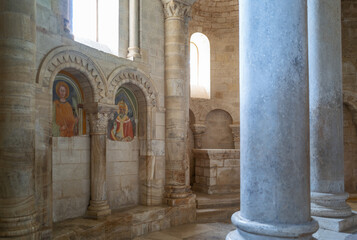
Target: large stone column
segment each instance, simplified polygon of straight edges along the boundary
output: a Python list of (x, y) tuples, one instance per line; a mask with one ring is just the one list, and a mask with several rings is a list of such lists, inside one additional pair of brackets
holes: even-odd
[(258, 1), (240, 0), (240, 81), (241, 171), (241, 210), (232, 216), (232, 222), (237, 226), (237, 230), (230, 233), (226, 239), (253, 240), (257, 239), (262, 240), (313, 239), (312, 235), (318, 228), (318, 223), (310, 218), (309, 138), (307, 35), (307, 0), (264, 0)]
[(34, 123), (35, 101), (35, 77), (36, 71), (35, 67), (36, 57), (36, 0), (25, 1), (19, 0), (2, 0), (0, 6), (0, 111), (0, 233), (0, 238), (5, 237), (20, 239), (39, 239), (37, 232), (39, 225), (37, 218), (37, 212), (35, 204), (34, 187), (34, 149), (35, 127)]
[(164, 1), (165, 25), (165, 96), (166, 118), (166, 184), (165, 188), (166, 192), (166, 202), (170, 205), (178, 205), (187, 203), (190, 199), (188, 197), (192, 194), (189, 185), (186, 184), (186, 170), (189, 165), (189, 160), (186, 151), (187, 121), (189, 114), (189, 104), (188, 106), (189, 94), (188, 90), (189, 84), (186, 65), (188, 58), (186, 50), (188, 48), (187, 23), (188, 14), (190, 6), (179, 1)]
[(139, 40), (139, 0), (129, 0), (129, 39), (128, 58), (136, 58), (140, 57)]
[[(344, 191), (344, 178), (343, 115), (342, 74), (341, 20), (341, 2), (334, 0), (308, 0), (308, 17), (309, 53), (309, 74), (310, 108), (310, 150), (311, 172), (311, 212), (313, 216), (338, 218), (343, 217), (351, 216), (351, 208), (345, 202), (349, 195)], [(320, 225), (324, 223), (319, 221)]]
[(96, 103), (86, 104), (85, 103), (84, 108), (89, 115), (90, 129), (90, 135), (91, 159), (90, 163), (91, 173), (90, 186), (91, 193), (90, 204), (87, 211), (87, 216), (95, 218), (99, 218), (111, 214), (111, 211), (108, 204), (107, 200), (106, 177), (106, 150), (107, 128), (108, 118), (110, 111), (114, 108), (107, 105)]

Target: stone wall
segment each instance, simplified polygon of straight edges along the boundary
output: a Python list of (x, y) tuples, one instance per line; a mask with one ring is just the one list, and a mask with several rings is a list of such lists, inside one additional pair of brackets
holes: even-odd
[(190, 107), (196, 118), (196, 123), (203, 123), (209, 111), (216, 109), (221, 109), (230, 113), (234, 122), (239, 122), (239, 32), (238, 0), (197, 0), (192, 7), (192, 19), (189, 24), (189, 32), (190, 36), (196, 32), (200, 32), (206, 35), (210, 41), (211, 53), (211, 99), (191, 99)]
[[(56, 165), (51, 166), (57, 156), (57, 152), (52, 153), (51, 148), (56, 140), (51, 140), (52, 104), (52, 86), (53, 76), (60, 71), (68, 73), (79, 82), (79, 86), (84, 90), (84, 103), (100, 101), (106, 104), (114, 104), (114, 99), (111, 95), (118, 85), (126, 84), (135, 86), (145, 100), (145, 107), (139, 111), (146, 112), (150, 104), (155, 104), (150, 109), (150, 114), (145, 114), (146, 122), (137, 124), (145, 128), (145, 134), (131, 143), (113, 143), (108, 140), (107, 155), (107, 195), (110, 207), (114, 209), (137, 204), (141, 197), (143, 205), (156, 205), (161, 204), (164, 190), (165, 168), (165, 127), (164, 96), (164, 15), (161, 1), (141, 0), (140, 15), (140, 30), (139, 28), (141, 58), (137, 58), (132, 61), (103, 52), (74, 41), (72, 35), (64, 31), (63, 18), (69, 13), (63, 13), (66, 9), (66, 0), (50, 1), (38, 0), (37, 5), (36, 34), (37, 44), (35, 64), (37, 76), (35, 105), (36, 109), (35, 124), (36, 128), (35, 145), (35, 184), (36, 198), (40, 222), (43, 227), (52, 227), (52, 209), (58, 203), (52, 202), (51, 195), (56, 194), (52, 184), (51, 172)], [(123, 32), (120, 36), (120, 56), (125, 56), (125, 42), (128, 37), (128, 30), (122, 19), (127, 16), (121, 11), (120, 18), (122, 22), (121, 28)], [(142, 161), (143, 171), (143, 178), (151, 183), (143, 182), (146, 188), (142, 190), (143, 194), (139, 198), (139, 161)], [(62, 216), (57, 217), (54, 213), (54, 220), (59, 221), (69, 217), (66, 212)], [(75, 215), (83, 215), (85, 211), (80, 206), (80, 210)], [(122, 0), (120, 6), (127, 7), (127, 1)], [(72, 203), (69, 208), (77, 206)], [(119, 77), (114, 75), (123, 74)], [(82, 161), (77, 159), (72, 161)], [(60, 198), (60, 194), (55, 200)]]
[(131, 142), (119, 142), (107, 140), (107, 188), (109, 205), (112, 209), (116, 209), (139, 204), (139, 177), (138, 173), (139, 169), (139, 142), (137, 137)]
[(52, 172), (53, 200), (53, 221), (56, 222), (71, 218), (82, 216), (85, 214), (89, 203), (90, 189), (90, 145), (89, 136), (79, 136), (71, 138), (55, 137), (52, 138), (52, 160), (53, 168)]
[(234, 145), (233, 140), (232, 131), (229, 125), (232, 124), (232, 117), (225, 111), (218, 109), (212, 111), (207, 115), (206, 119), (205, 124), (207, 128), (205, 132), (202, 137), (202, 149), (234, 149)]
[[(352, 0), (341, 0), (342, 8), (342, 44), (343, 50), (342, 54), (343, 58), (343, 87), (345, 95), (356, 96), (353, 98), (357, 98), (357, 22), (357, 3)], [(347, 192), (352, 193), (357, 193), (357, 136), (357, 126), (356, 124), (357, 110), (350, 107), (344, 107), (344, 140), (345, 178), (345, 187)], [(346, 106), (351, 106), (353, 103), (345, 101)]]
[(346, 192), (351, 193), (357, 193), (357, 136), (357, 127), (353, 122), (353, 118), (350, 110), (345, 106), (344, 109), (344, 151), (345, 167), (345, 188)]

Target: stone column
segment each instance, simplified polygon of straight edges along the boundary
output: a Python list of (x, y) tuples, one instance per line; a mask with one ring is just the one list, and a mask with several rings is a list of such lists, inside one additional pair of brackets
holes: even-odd
[(322, 217), (346, 217), (351, 215), (351, 208), (345, 202), (349, 195), (344, 191), (344, 171), (343, 108), (342, 79), (342, 58), (341, 35), (341, 2), (333, 0), (308, 0), (308, 17), (309, 53), (310, 129), (310, 150), (311, 172), (311, 211), (312, 215)]
[(240, 125), (238, 124), (232, 124), (230, 125), (229, 125), (232, 131), (234, 146), (235, 149), (239, 149), (240, 147)]
[(202, 137), (205, 132), (207, 128), (206, 127), (204, 124), (192, 124), (190, 127), (193, 133), (194, 137), (194, 148), (197, 149), (201, 149), (202, 147)]
[(95, 218), (99, 218), (111, 214), (111, 211), (108, 204), (107, 200), (106, 177), (106, 149), (107, 127), (108, 119), (111, 108), (112, 109), (116, 107), (110, 107), (107, 105), (96, 103), (86, 104), (85, 103), (84, 108), (89, 116), (90, 128), (91, 156), (90, 154), (91, 159), (90, 163), (91, 173), (90, 186), (91, 193), (90, 204), (87, 211), (87, 216)]
[(119, 3), (119, 53), (119, 57), (126, 58), (128, 54), (129, 42), (129, 0), (120, 0)]
[(38, 231), (39, 227), (34, 192), (34, 159), (35, 151), (34, 147), (35, 131), (34, 117), (35, 113), (35, 104), (36, 46), (36, 0), (25, 1), (21, 0), (2, 0), (0, 6), (0, 57), (1, 61), (0, 68), (0, 184), (0, 238), (7, 237), (17, 239), (39, 239)]
[(175, 0), (164, 1), (165, 25), (165, 96), (166, 118), (166, 145), (165, 149), (166, 155), (166, 184), (165, 188), (166, 192), (166, 202), (170, 205), (185, 204), (192, 194), (189, 186), (186, 182), (186, 171), (189, 159), (186, 153), (187, 123), (189, 108), (188, 104), (189, 96), (188, 92), (189, 82), (186, 73), (186, 61), (188, 61), (188, 56), (186, 53), (188, 43), (187, 28), (187, 19), (190, 6)]
[(128, 58), (136, 58), (140, 57), (139, 40), (139, 0), (129, 0), (129, 39)]
[(307, 0), (264, 0), (260, 1), (240, 0), (240, 7), (240, 89), (241, 161), (241, 210), (232, 216), (232, 223), (237, 226), (237, 230), (228, 234), (227, 239), (249, 240), (253, 239), (266, 240), (281, 240), (294, 239), (307, 240), (313, 239), (312, 235), (318, 228), (317, 222), (311, 219), (310, 212), (309, 140), (309, 129), (307, 39)]

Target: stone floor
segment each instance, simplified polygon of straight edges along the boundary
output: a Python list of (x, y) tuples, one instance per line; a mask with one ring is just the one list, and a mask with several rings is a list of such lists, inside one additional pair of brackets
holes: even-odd
[[(224, 240), (227, 234), (235, 228), (230, 222), (219, 222), (215, 223), (202, 223), (181, 225), (181, 226), (171, 228), (161, 231), (155, 232), (139, 237), (138, 237), (133, 240)], [(354, 211), (357, 211), (357, 198), (347, 201)], [(332, 234), (330, 238), (324, 240), (337, 240)], [(357, 240), (357, 236), (352, 236), (352, 238), (348, 238), (346, 239)]]
[(235, 229), (235, 228), (231, 223), (227, 222), (223, 222), (221, 223), (214, 223), (188, 224), (170, 228), (166, 230), (155, 232), (139, 237), (138, 237), (133, 240), (194, 240), (220, 240), (225, 239), (227, 233)]

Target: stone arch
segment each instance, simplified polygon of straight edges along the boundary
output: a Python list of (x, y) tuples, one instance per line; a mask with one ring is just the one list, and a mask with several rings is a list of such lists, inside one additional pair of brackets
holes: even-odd
[(108, 78), (108, 100), (111, 104), (115, 104), (115, 97), (116, 93), (121, 86), (131, 90), (137, 99), (139, 111), (138, 134), (138, 138), (140, 142), (140, 146), (145, 146), (140, 148), (139, 157), (140, 160), (139, 165), (140, 172), (139, 181), (139, 200), (140, 204), (149, 206), (152, 205), (159, 205), (162, 201), (161, 193), (157, 191), (155, 184), (151, 183), (157, 181), (155, 172), (164, 172), (165, 168), (159, 168), (153, 164), (161, 158), (160, 152), (152, 148), (158, 145), (154, 134), (156, 127), (156, 114), (159, 110), (158, 108), (157, 91), (149, 76), (142, 71), (136, 68), (124, 67), (119, 67), (110, 74)]
[[(55, 78), (59, 72), (65, 70), (73, 75), (78, 75), (79, 78), (85, 79), (90, 86), (92, 90), (92, 95), (91, 99), (85, 96), (86, 101), (99, 102), (106, 102), (107, 90), (107, 82), (104, 74), (100, 67), (90, 57), (79, 51), (76, 47), (70, 46), (61, 46), (54, 49), (47, 54), (43, 60), (41, 64), (37, 75), (36, 82), (38, 84), (42, 87), (46, 87), (51, 90)], [(86, 84), (84, 80), (82, 84)]]
[(115, 95), (117, 90), (122, 86), (129, 83), (135, 85), (141, 89), (146, 99), (148, 105), (154, 107), (158, 105), (157, 98), (158, 95), (155, 87), (150, 77), (145, 73), (137, 68), (119, 67), (110, 74), (108, 78), (108, 98), (111, 103), (114, 103)]

